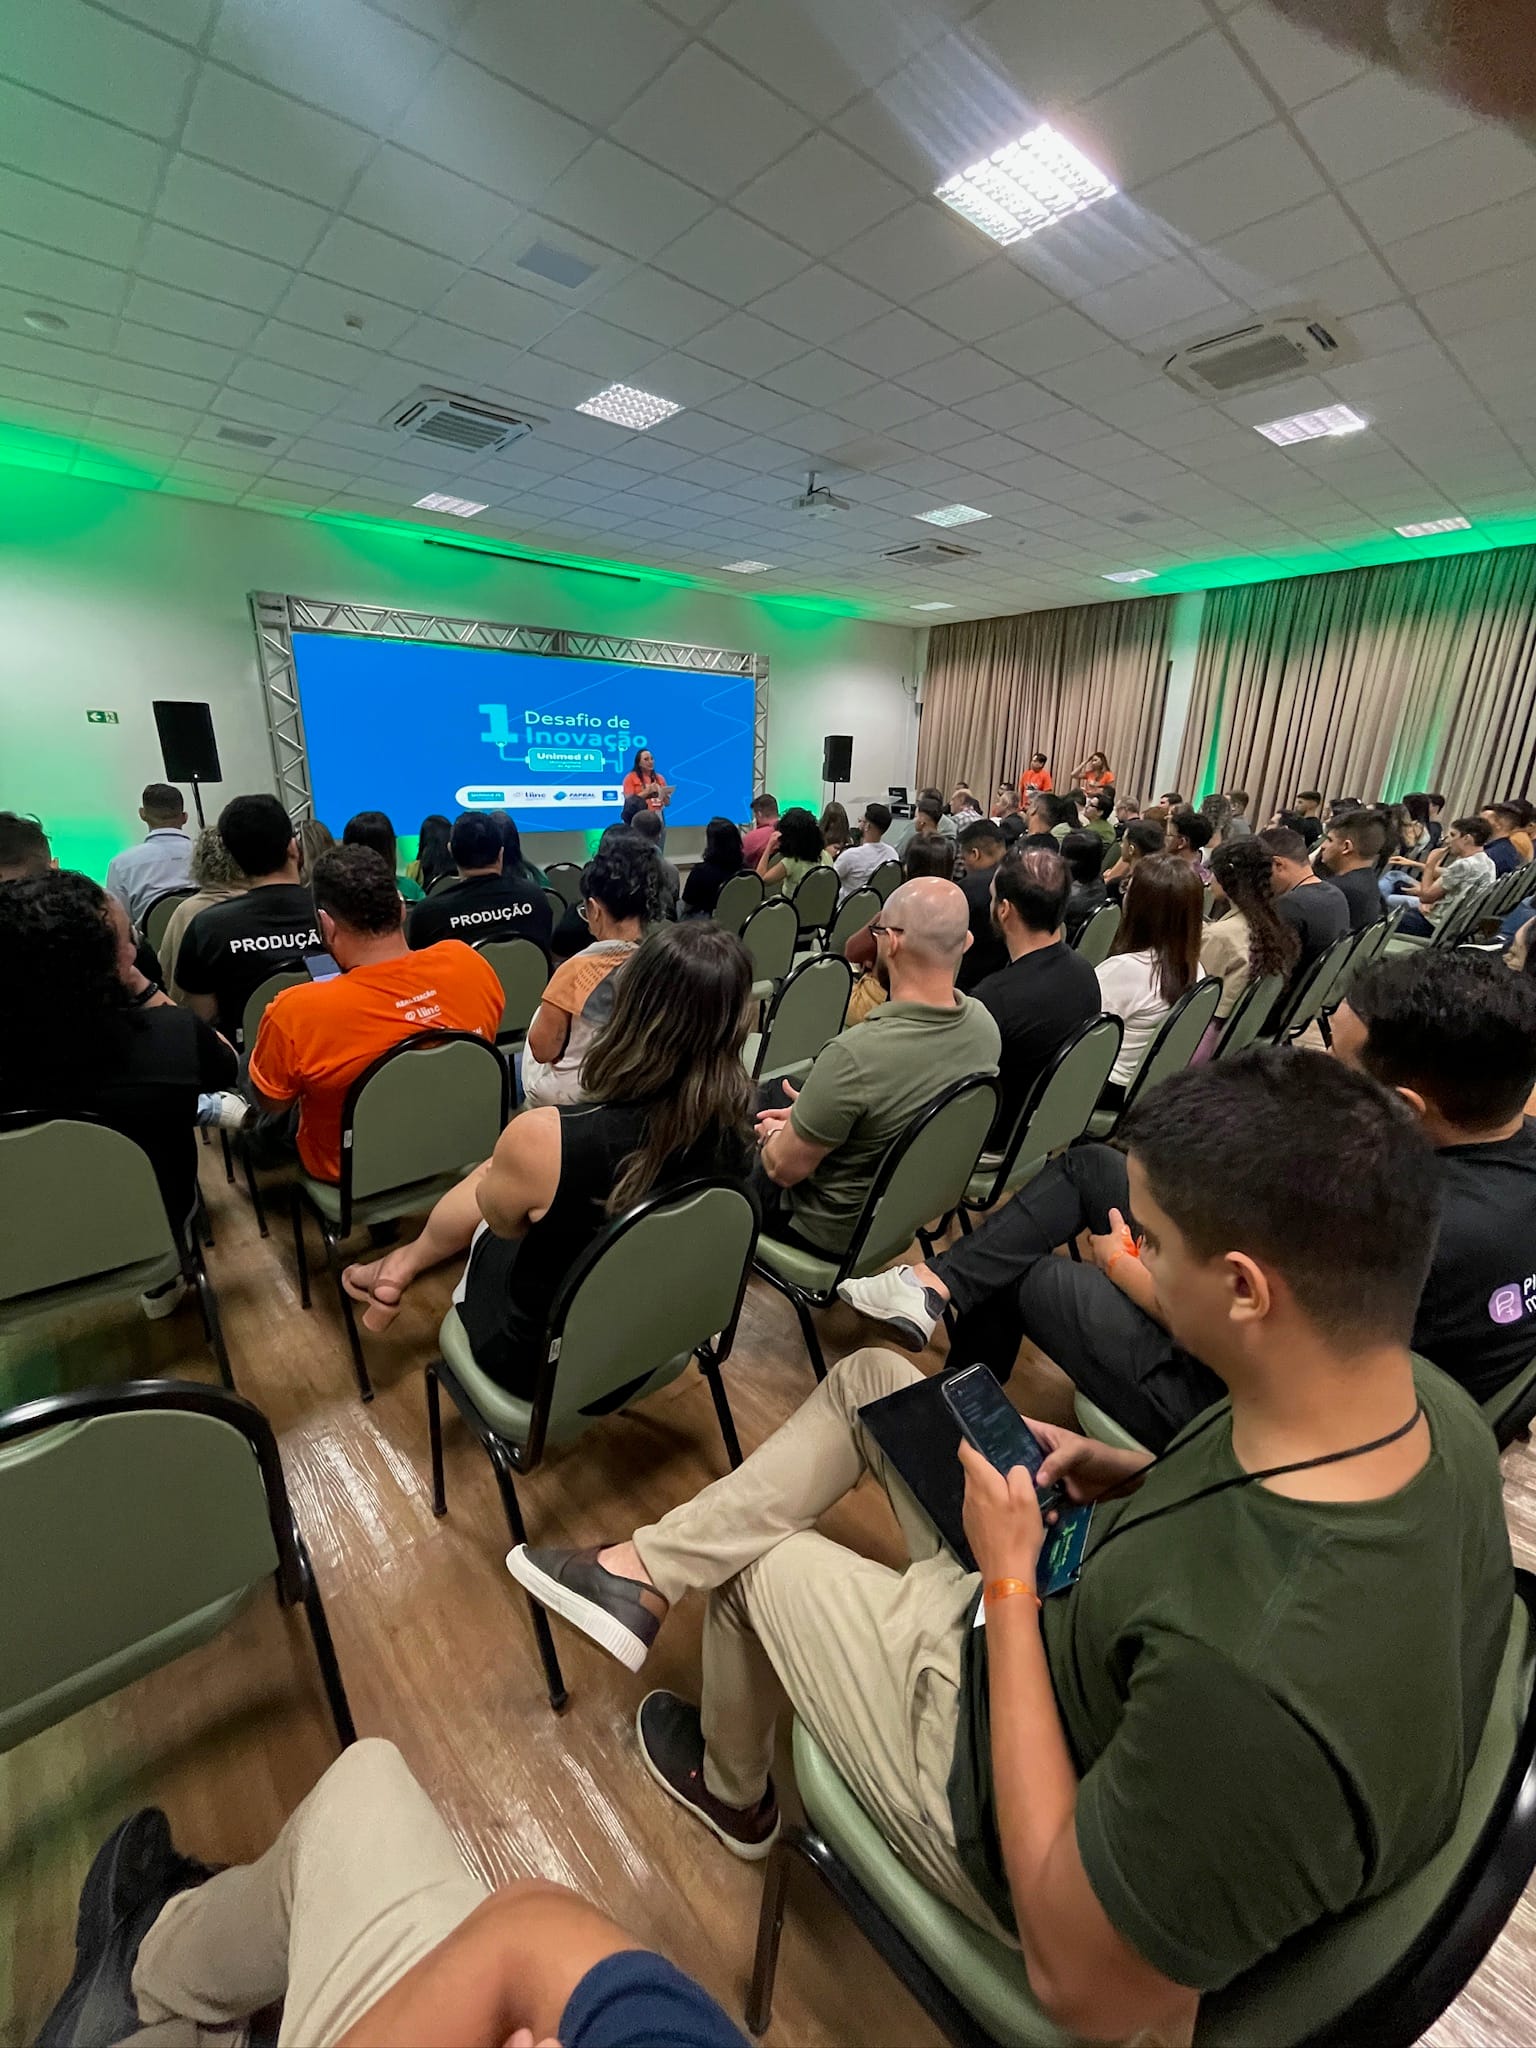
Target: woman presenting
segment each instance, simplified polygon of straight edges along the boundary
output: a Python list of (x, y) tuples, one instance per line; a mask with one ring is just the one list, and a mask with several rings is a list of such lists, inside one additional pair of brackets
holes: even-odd
[(641, 748), (636, 752), (631, 770), (625, 777), (622, 786), (626, 815), (632, 815), (633, 808), (639, 808), (630, 800), (643, 799), (650, 808), (665, 811), (675, 787), (665, 782), (656, 769), (653, 756), (649, 749)]

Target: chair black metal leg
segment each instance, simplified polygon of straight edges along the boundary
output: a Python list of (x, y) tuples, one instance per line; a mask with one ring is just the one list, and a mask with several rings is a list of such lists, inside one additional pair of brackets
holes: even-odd
[[(559, 1662), (548, 1615), (543, 1606), (529, 1595), (528, 1603), (552, 1712), (560, 1713), (567, 1702), (568, 1694)], [(508, 1527), (515, 1545), (526, 1542), (526, 1532), (515, 1490), (510, 1465), (503, 1450), (491, 1455)]]
[(220, 1141), (226, 1180), (227, 1184), (233, 1184), (235, 1177), (233, 1158), (227, 1130), (220, 1129)]
[(199, 1190), (196, 1209), (196, 1229), (202, 1245), (206, 1248), (214, 1248), (215, 1239), (211, 1216)]
[(200, 1257), (193, 1268), (193, 1277), (208, 1338), (223, 1384), (231, 1391), (237, 1391), (225, 1340), (216, 1295)]
[(302, 1198), (296, 1186), (291, 1192), (290, 1205), (295, 1256), (299, 1282), (301, 1306), (307, 1310), (311, 1307), (311, 1298), (307, 1254), (305, 1242)]
[(791, 1296), (813, 1371), (818, 1383), (826, 1378), (826, 1365), (817, 1330), (809, 1307), (797, 1292)]
[(972, 1234), (973, 1227), (968, 1210), (963, 1204), (957, 1213), (959, 1228), (962, 1235), (968, 1236)]
[(917, 1241), (923, 1254), (925, 1262), (931, 1262), (936, 1255), (935, 1233), (923, 1228), (919, 1228), (916, 1233)]
[(432, 1468), (432, 1503), (434, 1515), (440, 1518), (447, 1513), (442, 1444), (439, 1379), (435, 1364), (429, 1364), (425, 1370), (425, 1389)]
[(357, 1734), (324, 1608), (307, 1551), (299, 1538), (298, 1542), (302, 1577), (302, 1600), (306, 1618), (340, 1745), (343, 1749), (357, 1740)]
[(374, 1394), (355, 1317), (354, 1304), (343, 1283), (338, 1245), (329, 1228), (322, 1225), (327, 1257), (343, 1318), (360, 1396), (364, 1402), (371, 1402)]
[(745, 2012), (746, 2028), (757, 2037), (769, 2026), (793, 1848), (785, 1831), (774, 1845), (765, 1872), (752, 1977)]
[(743, 1456), (720, 1370), (718, 1362), (706, 1363), (701, 1357), (699, 1364), (710, 1390), (730, 1466), (734, 1469), (743, 1463)]
[(253, 1162), (249, 1150), (243, 1152), (242, 1161), (245, 1173), (247, 1189), (257, 1223), (259, 1235), (264, 1238), (270, 1235), (262, 1197)]

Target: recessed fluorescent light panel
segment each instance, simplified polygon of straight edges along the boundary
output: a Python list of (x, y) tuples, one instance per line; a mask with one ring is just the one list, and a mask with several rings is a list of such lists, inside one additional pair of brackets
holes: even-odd
[(683, 410), (681, 406), (664, 398), (621, 383), (615, 383), (577, 406), (578, 412), (600, 418), (635, 431), (643, 431)]
[(912, 605), (910, 608), (926, 612), (931, 612), (955, 608), (953, 603), (946, 601), (930, 601)]
[(476, 516), (488, 508), (485, 504), (442, 493), (431, 493), (414, 502), (417, 508), (446, 513), (465, 518)]
[(766, 562), (752, 559), (744, 559), (729, 564), (721, 565), (723, 570), (744, 575), (753, 575), (770, 571), (775, 566)]
[(986, 519), (992, 516), (982, 511), (960, 503), (924, 512), (913, 516), (927, 523), (942, 527), (952, 527)]
[(1398, 526), (1395, 530), (1404, 537), (1413, 538), (1424, 537), (1442, 533), (1469, 529), (1471, 522), (1461, 515), (1427, 521)]
[(1046, 123), (937, 187), (935, 196), (1005, 247), (1026, 238), (1115, 193), (1115, 186), (1064, 137)]
[(1131, 584), (1154, 578), (1158, 572), (1147, 569), (1133, 569), (1119, 572), (1104, 572), (1102, 579), (1124, 584)]
[(1341, 436), (1364, 430), (1369, 423), (1347, 405), (1338, 405), (1279, 419), (1256, 426), (1256, 431), (1275, 444), (1283, 446), (1314, 439)]

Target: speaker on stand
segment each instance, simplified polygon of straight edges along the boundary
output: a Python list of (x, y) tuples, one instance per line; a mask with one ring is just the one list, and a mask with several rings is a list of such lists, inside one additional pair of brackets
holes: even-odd
[(823, 782), (832, 784), (832, 801), (836, 801), (838, 784), (851, 781), (852, 748), (853, 744), (852, 735), (826, 735), (823, 742)]
[(152, 705), (167, 781), (176, 784), (191, 782), (199, 827), (206, 825), (199, 784), (223, 780), (209, 703), (177, 700), (155, 700)]

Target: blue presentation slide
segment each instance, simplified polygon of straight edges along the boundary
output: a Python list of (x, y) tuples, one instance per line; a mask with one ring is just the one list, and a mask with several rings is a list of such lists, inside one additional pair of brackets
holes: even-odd
[(602, 828), (620, 817), (622, 782), (639, 747), (651, 749), (659, 773), (676, 788), (666, 815), (669, 825), (702, 826), (717, 813), (742, 820), (752, 798), (755, 685), (747, 676), (329, 634), (295, 633), (293, 647), (316, 813), (336, 832), (359, 809), (382, 809), (402, 834), (414, 834), (423, 815), (479, 808), (509, 810), (525, 833)]

